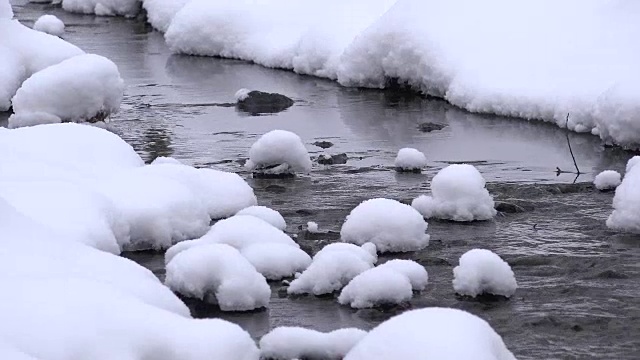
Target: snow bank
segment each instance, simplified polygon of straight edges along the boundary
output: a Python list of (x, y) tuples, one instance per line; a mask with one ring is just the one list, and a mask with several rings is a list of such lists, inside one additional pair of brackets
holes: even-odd
[(426, 287), (428, 280), (428, 275), (424, 267), (413, 261), (396, 259), (385, 263), (362, 273), (353, 278), (344, 288), (338, 298), (339, 303), (345, 305), (349, 304), (352, 308), (368, 308), (382, 305), (399, 304), (409, 301), (413, 295), (413, 291), (421, 291)]
[(403, 252), (420, 250), (428, 245), (429, 237), (426, 233), (427, 224), (419, 213), (411, 207), (394, 200), (380, 198), (367, 200), (363, 202), (351, 211), (341, 229), (341, 237), (343, 241), (360, 245), (369, 242), (375, 244), (379, 252)]
[(473, 359), (492, 360), (516, 360), (513, 355), (506, 347), (502, 339), (487, 322), (476, 316), (461, 310), (445, 308), (426, 308), (418, 310), (409, 311), (385, 321), (369, 332), (346, 356), (344, 360), (394, 360), (398, 359), (409, 360), (429, 359), (448, 360)]
[(33, 124), (34, 115), (46, 114), (57, 117), (58, 121), (73, 122), (85, 121), (96, 118), (101, 120), (111, 113), (118, 111), (125, 87), (115, 64), (109, 60), (98, 55), (89, 54), (76, 56), (38, 72), (25, 81), (12, 99), (14, 113), (9, 120), (9, 126), (14, 128)]
[(52, 35), (56, 36), (60, 36), (64, 33), (65, 25), (60, 19), (53, 15), (45, 14), (38, 18), (34, 24), (33, 29), (39, 31)]
[(142, 0), (142, 6), (147, 12), (147, 20), (157, 31), (166, 32), (173, 18), (176, 14), (184, 5), (191, 0)]
[(611, 190), (616, 188), (621, 182), (621, 175), (617, 171), (609, 170), (605, 170), (598, 174), (594, 179), (594, 184), (598, 190)]
[(399, 150), (395, 160), (394, 165), (398, 171), (420, 172), (426, 165), (428, 163), (424, 154), (418, 150), (413, 148), (403, 148)]
[(492, 294), (506, 297), (510, 297), (515, 293), (517, 286), (516, 280), (514, 274), (509, 265), (496, 254), (488, 250), (482, 249), (473, 249), (462, 255), (459, 260), (459, 265), (453, 269), (453, 286), (456, 293), (473, 297), (483, 294)]
[(326, 333), (319, 332), (314, 330), (297, 327), (277, 327), (261, 338), (259, 345), (261, 352), (262, 358), (267, 359), (283, 360), (298, 359), (312, 359), (341, 360), (367, 333), (368, 332), (355, 328), (345, 328)]
[(236, 213), (236, 215), (248, 215), (257, 217), (265, 221), (280, 230), (284, 231), (286, 228), (286, 222), (280, 213), (274, 210), (264, 206), (250, 206), (243, 209)]
[(184, 250), (173, 257), (166, 267), (166, 276), (165, 283), (171, 289), (183, 295), (218, 304), (222, 311), (246, 311), (268, 306), (271, 290), (264, 277), (233, 247), (223, 244), (209, 244)]
[(608, 218), (606, 222), (607, 227), (616, 230), (634, 233), (640, 233), (640, 165), (640, 156), (635, 156), (628, 161), (624, 178), (621, 183), (616, 189), (613, 201), (613, 206), (614, 210)]
[(474, 166), (466, 164), (453, 164), (439, 171), (433, 179), (431, 185), (431, 196), (422, 195), (412, 201), (412, 206), (426, 218), (435, 218), (460, 221), (489, 220), (496, 215), (493, 198), (485, 188), (485, 181), (481, 174)]
[(277, 174), (282, 173), (309, 172), (311, 168), (311, 161), (308, 153), (302, 141), (299, 136), (291, 132), (282, 130), (273, 130), (261, 136), (251, 147), (249, 153), (249, 159), (245, 165), (246, 168), (252, 171)]
[(0, 19), (12, 19), (13, 17), (13, 13), (11, 5), (8, 0), (0, 0)]
[(65, 11), (87, 14), (94, 14), (100, 16), (117, 16), (135, 17), (140, 10), (140, 0), (62, 0), (62, 6)]
[(309, 294), (318, 295), (329, 294), (341, 289), (359, 274), (373, 267), (378, 258), (371, 251), (371, 244), (366, 244), (361, 247), (350, 244), (335, 243), (326, 246), (314, 256), (313, 261), (304, 272), (291, 282), (287, 290), (288, 294)]

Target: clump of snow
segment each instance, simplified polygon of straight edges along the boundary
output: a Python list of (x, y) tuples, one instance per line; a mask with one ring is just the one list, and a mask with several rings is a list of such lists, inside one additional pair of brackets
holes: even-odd
[(17, 55), (11, 52), (8, 48), (0, 46), (0, 111), (5, 111), (11, 108), (11, 99), (26, 77), (26, 70)]
[(403, 252), (420, 250), (428, 245), (429, 237), (426, 233), (427, 225), (422, 216), (414, 208), (394, 200), (379, 198), (364, 201), (351, 211), (341, 229), (341, 237), (343, 241), (360, 245), (369, 242), (375, 244), (378, 251), (383, 252)]
[(310, 157), (300, 137), (292, 132), (281, 130), (273, 130), (261, 136), (251, 147), (249, 153), (249, 159), (245, 165), (246, 168), (252, 171), (273, 173), (274, 174), (285, 173), (308, 172), (311, 168), (311, 162)]
[(11, 5), (8, 0), (0, 0), (0, 19), (12, 19), (13, 17), (13, 13)]
[(424, 154), (418, 150), (413, 148), (403, 148), (399, 150), (394, 163), (395, 166), (398, 171), (419, 172), (426, 166), (427, 162), (426, 158)]
[(352, 244), (334, 243), (326, 246), (314, 256), (313, 261), (304, 272), (291, 282), (287, 290), (288, 294), (309, 294), (318, 295), (329, 294), (341, 289), (359, 274), (373, 267), (377, 259), (375, 252), (375, 248), (369, 243), (359, 247)]
[(434, 359), (443, 360), (478, 359), (487, 360), (517, 360), (506, 347), (502, 339), (485, 320), (462, 310), (443, 308), (427, 308), (418, 310), (407, 311), (384, 322), (372, 330), (345, 356), (344, 360), (395, 360), (399, 359), (408, 360)]
[(64, 33), (65, 27), (64, 23), (60, 19), (53, 15), (45, 14), (38, 18), (34, 24), (33, 29), (39, 31), (52, 35), (56, 36), (60, 36)]
[(422, 290), (426, 287), (428, 280), (428, 274), (424, 267), (413, 261), (409, 260), (401, 260), (395, 259), (366, 271), (353, 278), (344, 288), (338, 298), (338, 302), (344, 305), (348, 304), (354, 308), (368, 308), (382, 305), (399, 304), (409, 301), (412, 297), (414, 291), (418, 291)]
[(151, 163), (151, 165), (155, 165), (168, 164), (182, 165), (182, 163), (178, 160), (172, 157), (167, 157), (162, 156), (155, 158)]
[(240, 253), (237, 249), (225, 244), (209, 244), (184, 250), (173, 257), (166, 267), (166, 276), (165, 283), (171, 289), (185, 296), (197, 298), (212, 303), (217, 303), (222, 311), (246, 311), (264, 307), (268, 304), (271, 293), (270, 288), (265, 279)]
[[(57, 117), (61, 121), (84, 121), (96, 118), (104, 119), (107, 115), (118, 110), (122, 99), (124, 88), (124, 83), (115, 64), (109, 60), (99, 55), (88, 54), (73, 57), (38, 72), (25, 81), (12, 99), (14, 113), (9, 120), (9, 126), (14, 128), (33, 124), (33, 118), (39, 114), (46, 114)], [(47, 117), (46, 122), (51, 122)]]
[(338, 360), (342, 359), (367, 333), (366, 331), (354, 328), (345, 328), (326, 333), (319, 332), (314, 330), (297, 327), (277, 327), (261, 338), (259, 345), (262, 358), (267, 359), (281, 360), (302, 359), (315, 359)]
[(147, 21), (156, 29), (162, 32), (166, 32), (174, 16), (184, 5), (191, 0), (142, 0), (142, 6), (147, 12)]
[(613, 201), (613, 206), (614, 210), (608, 218), (606, 222), (607, 227), (616, 230), (634, 233), (640, 233), (640, 165), (640, 156), (635, 156), (627, 162), (625, 175), (621, 183), (616, 189)]
[(435, 218), (460, 221), (489, 220), (495, 216), (497, 212), (494, 207), (494, 200), (485, 187), (485, 181), (481, 174), (474, 166), (466, 164), (453, 164), (439, 171), (433, 179), (431, 185), (431, 196), (422, 195), (412, 201), (412, 206), (426, 218)]
[(278, 211), (269, 208), (264, 206), (258, 206), (254, 205), (243, 209), (236, 213), (236, 215), (248, 215), (257, 217), (265, 221), (280, 230), (284, 231), (286, 228), (286, 221)]
[(137, 0), (62, 0), (62, 6), (65, 11), (87, 14), (94, 14), (100, 16), (116, 16), (135, 17), (139, 12), (141, 3)]
[(250, 94), (251, 90), (244, 88), (242, 88), (235, 93), (235, 98), (238, 102), (246, 100), (249, 96), (249, 92)]
[(453, 286), (456, 293), (473, 297), (483, 294), (489, 294), (510, 297), (515, 293), (517, 287), (517, 283), (513, 272), (509, 264), (500, 258), (497, 254), (485, 249), (473, 249), (462, 255), (459, 260), (459, 265), (453, 269)]
[(598, 190), (604, 191), (605, 190), (611, 190), (616, 188), (621, 182), (621, 175), (617, 171), (611, 170), (605, 170), (600, 173), (596, 176), (594, 180), (594, 184)]
[(309, 231), (311, 233), (319, 233), (319, 227), (317, 223), (312, 221), (308, 221), (310, 222), (307, 222), (307, 231)]

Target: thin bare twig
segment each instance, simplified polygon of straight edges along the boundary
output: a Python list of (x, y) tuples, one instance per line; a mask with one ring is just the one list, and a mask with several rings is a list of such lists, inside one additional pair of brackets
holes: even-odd
[[(572, 148), (570, 143), (569, 134), (569, 133), (567, 130), (566, 136), (567, 141), (571, 156), (573, 160), (574, 165), (576, 169), (576, 173), (579, 177), (580, 174), (582, 174), (578, 167), (575, 157), (573, 153)], [(568, 112), (566, 119), (566, 126), (568, 131), (569, 112)]]

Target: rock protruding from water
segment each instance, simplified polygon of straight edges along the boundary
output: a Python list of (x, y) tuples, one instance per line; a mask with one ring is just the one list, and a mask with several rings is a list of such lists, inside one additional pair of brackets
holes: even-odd
[(418, 125), (418, 129), (422, 132), (428, 133), (434, 131), (442, 130), (443, 128), (447, 126), (448, 125), (443, 124), (427, 122)]
[(294, 103), (292, 99), (284, 95), (276, 93), (270, 93), (259, 91), (250, 91), (238, 98), (236, 106), (237, 109), (255, 116), (257, 115), (279, 113), (291, 107)]
[(340, 153), (340, 154), (333, 155), (323, 154), (318, 157), (317, 161), (318, 163), (323, 165), (327, 165), (346, 164), (348, 160), (348, 156), (344, 153)]
[(335, 145), (331, 142), (322, 140), (324, 141), (317, 141), (311, 144), (324, 149), (326, 149), (331, 147)]

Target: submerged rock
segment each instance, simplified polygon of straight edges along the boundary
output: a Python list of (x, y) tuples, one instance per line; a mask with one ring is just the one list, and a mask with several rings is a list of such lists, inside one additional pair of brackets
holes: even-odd
[(331, 147), (335, 145), (332, 142), (328, 141), (317, 141), (311, 144), (314, 145), (323, 149), (326, 149)]
[(317, 160), (318, 163), (323, 165), (327, 165), (346, 164), (348, 160), (348, 156), (344, 153), (339, 153), (341, 154), (331, 155), (320, 155)]
[(248, 113), (252, 115), (269, 114), (281, 112), (291, 107), (294, 103), (292, 99), (284, 95), (276, 93), (270, 93), (258, 91), (250, 91), (237, 98), (239, 99), (235, 107), (240, 111)]

